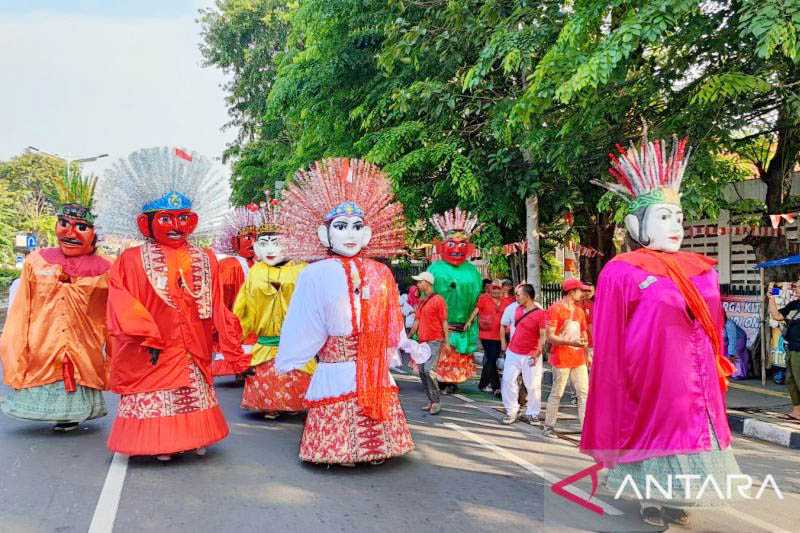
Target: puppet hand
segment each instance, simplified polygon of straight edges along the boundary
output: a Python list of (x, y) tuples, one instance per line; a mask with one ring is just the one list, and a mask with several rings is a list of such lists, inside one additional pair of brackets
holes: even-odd
[(152, 366), (156, 366), (158, 362), (159, 357), (160, 353), (160, 350), (155, 348), (149, 348), (150, 356), (150, 361)]

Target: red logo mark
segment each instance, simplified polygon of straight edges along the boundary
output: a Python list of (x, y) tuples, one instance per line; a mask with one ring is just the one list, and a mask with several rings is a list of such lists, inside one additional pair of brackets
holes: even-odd
[(551, 490), (554, 493), (598, 515), (603, 516), (604, 512), (600, 506), (583, 499), (565, 490), (564, 487), (572, 484), (586, 477), (591, 476), (592, 484), (592, 490), (589, 498), (594, 496), (597, 490), (598, 484), (598, 472), (603, 468), (601, 464), (597, 463), (589, 467), (552, 485)]

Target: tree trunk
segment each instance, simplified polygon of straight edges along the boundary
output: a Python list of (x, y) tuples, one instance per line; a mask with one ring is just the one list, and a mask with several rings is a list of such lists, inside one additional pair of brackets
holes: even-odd
[(534, 286), (537, 294), (541, 294), (541, 257), (539, 235), (539, 217), (538, 196), (532, 195), (526, 199), (526, 238), (528, 250), (527, 255), (527, 282)]
[(605, 264), (615, 255), (614, 236), (616, 225), (613, 221), (611, 213), (604, 212), (597, 214), (589, 214), (587, 218), (590, 222), (587, 228), (579, 233), (582, 244), (591, 247), (604, 254), (593, 257), (580, 257), (581, 271), (581, 276), (584, 281), (596, 284), (600, 272)]
[[(784, 202), (790, 189), (792, 172), (800, 150), (800, 129), (794, 124), (788, 124), (789, 119), (788, 112), (782, 109), (778, 118), (778, 124), (786, 125), (778, 130), (778, 138), (775, 153), (765, 170), (761, 172), (759, 177), (767, 186), (766, 199), (766, 212), (763, 218), (763, 225), (768, 226), (772, 225), (768, 214), (780, 214), (784, 208)], [(786, 237), (755, 237), (751, 236), (746, 238), (745, 242), (753, 247), (757, 262), (760, 262), (785, 256), (789, 254)], [(769, 269), (766, 273), (767, 281), (784, 280), (796, 274), (796, 269)]]

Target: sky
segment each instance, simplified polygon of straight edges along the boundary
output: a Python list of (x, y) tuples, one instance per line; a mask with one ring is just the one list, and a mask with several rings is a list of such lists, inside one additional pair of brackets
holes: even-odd
[(184, 147), (216, 159), (235, 135), (234, 131), (220, 129), (228, 120), (222, 87), (224, 76), (218, 69), (203, 66), (199, 50), (200, 26), (196, 21), (198, 9), (212, 5), (214, 0), (0, 0), (0, 160), (6, 160), (31, 146), (53, 153), (82, 157), (108, 153), (109, 157), (85, 166), (86, 171), (100, 172), (114, 160), (142, 147), (166, 145)]

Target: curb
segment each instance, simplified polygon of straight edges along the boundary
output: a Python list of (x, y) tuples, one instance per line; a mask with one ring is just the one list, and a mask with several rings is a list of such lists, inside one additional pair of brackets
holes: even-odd
[(795, 430), (744, 415), (728, 413), (728, 420), (732, 431), (737, 434), (758, 440), (768, 442), (792, 449), (800, 449), (800, 430)]

